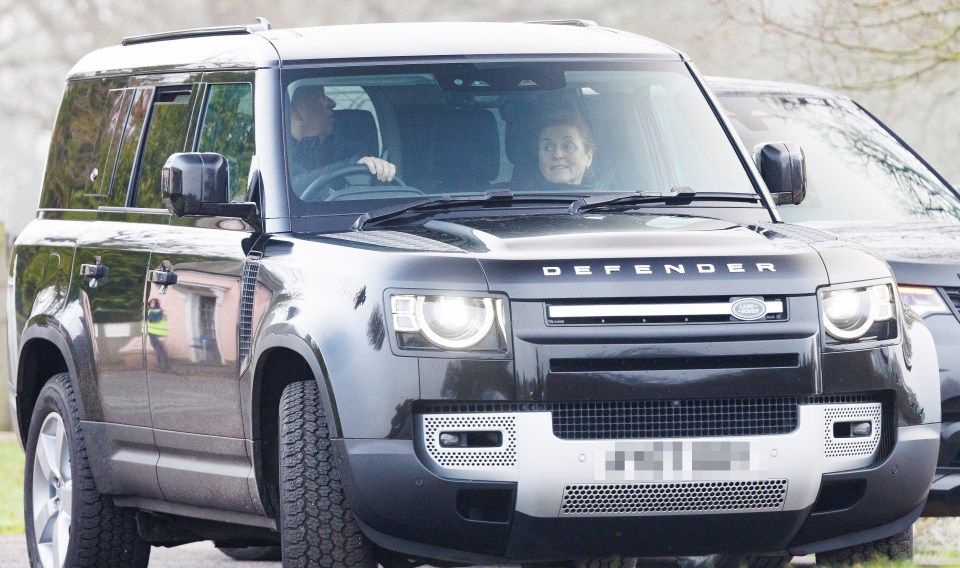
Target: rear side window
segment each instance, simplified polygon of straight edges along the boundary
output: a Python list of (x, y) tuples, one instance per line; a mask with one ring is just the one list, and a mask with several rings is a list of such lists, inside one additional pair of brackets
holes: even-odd
[(108, 86), (101, 79), (69, 83), (66, 87), (51, 146), (40, 208), (64, 208), (69, 205), (72, 193), (84, 193), (91, 184), (91, 177), (97, 178), (98, 145), (104, 128), (104, 115), (111, 112), (113, 105)]
[(244, 201), (250, 165), (254, 150), (254, 130), (252, 85), (248, 83), (229, 83), (227, 84), (211, 84), (208, 88), (197, 150), (201, 152), (212, 152), (221, 154), (226, 158), (229, 170), (229, 201)]
[(155, 94), (139, 171), (139, 182), (134, 202), (137, 207), (150, 208), (163, 208), (160, 185), (162, 167), (171, 154), (184, 151), (189, 127), (192, 96), (190, 86), (158, 89)]
[(115, 165), (111, 174), (104, 177), (103, 181), (104, 185), (110, 183), (110, 192), (102, 191), (100, 196), (107, 197), (100, 205), (121, 206), (126, 205), (127, 195), (143, 132), (145, 120), (148, 112), (151, 100), (152, 88), (138, 88), (132, 90), (132, 101), (120, 139), (119, 154), (114, 154), (112, 145), (106, 156), (107, 163), (104, 170), (109, 172), (109, 164), (116, 155)]

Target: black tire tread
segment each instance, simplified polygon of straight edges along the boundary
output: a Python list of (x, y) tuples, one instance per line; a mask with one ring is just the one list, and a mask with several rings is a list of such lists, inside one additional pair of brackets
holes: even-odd
[(373, 566), (371, 546), (360, 530), (344, 495), (339, 473), (335, 465), (318, 385), (314, 380), (289, 384), (281, 395), (279, 420), (281, 537), (284, 568), (332, 568)]
[[(100, 494), (97, 490), (89, 464), (76, 398), (69, 373), (61, 373), (51, 378), (41, 391), (30, 426), (29, 443), (25, 471), (25, 483), (30, 486), (37, 431), (50, 410), (45, 410), (48, 398), (53, 397), (69, 434), (73, 454), (71, 464), (74, 496), (80, 497), (71, 519), (74, 524), (70, 543), (74, 555), (67, 554), (67, 563), (76, 568), (145, 568), (149, 563), (150, 545), (139, 536), (135, 509), (116, 507), (111, 498)], [(26, 505), (28, 548), (35, 542), (30, 518), (32, 506)], [(34, 549), (30, 553), (32, 564), (40, 565)]]
[(912, 526), (903, 531), (883, 539), (859, 545), (816, 554), (816, 562), (818, 566), (852, 566), (877, 560), (907, 561), (913, 559), (913, 531)]

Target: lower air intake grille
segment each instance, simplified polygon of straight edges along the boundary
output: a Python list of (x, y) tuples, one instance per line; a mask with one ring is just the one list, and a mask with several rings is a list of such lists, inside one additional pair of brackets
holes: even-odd
[(564, 490), (561, 514), (566, 516), (624, 515), (648, 513), (672, 513), (779, 510), (784, 504), (788, 481), (783, 479), (753, 481), (610, 484), (568, 485)]
[[(469, 468), (484, 469), (513, 467), (516, 463), (516, 418), (508, 415), (468, 415), (464, 416), (427, 416), (423, 419), (427, 451), (440, 466), (448, 468)], [(492, 431), (501, 432), (503, 436), (503, 447), (485, 448), (445, 448), (440, 446), (438, 439), (440, 431), (464, 432), (469, 431)]]
[[(880, 403), (867, 404), (836, 406), (827, 407), (825, 418), (825, 457), (839, 457), (870, 456), (880, 444), (882, 431), (887, 427), (882, 420), (882, 411)], [(862, 438), (836, 438), (833, 433), (836, 422), (869, 421), (872, 426), (870, 435)]]
[(553, 403), (553, 429), (556, 436), (562, 439), (615, 439), (771, 435), (790, 433), (797, 428), (799, 412), (796, 397), (774, 397), (770, 398), (644, 401)]

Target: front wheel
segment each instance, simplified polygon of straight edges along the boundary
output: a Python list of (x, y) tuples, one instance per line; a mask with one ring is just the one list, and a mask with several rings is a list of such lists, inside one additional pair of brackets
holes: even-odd
[(26, 537), (31, 566), (46, 568), (145, 568), (149, 562), (150, 545), (139, 537), (134, 510), (116, 507), (110, 497), (101, 495), (96, 489), (88, 461), (78, 407), (69, 374), (64, 373), (52, 377), (41, 391), (32, 415), (26, 446), (24, 497)]
[(878, 560), (907, 561), (913, 559), (913, 530), (912, 526), (901, 532), (884, 539), (832, 551), (816, 554), (816, 562), (818, 566), (852, 566)]
[(371, 543), (362, 533), (344, 496), (342, 483), (332, 454), (329, 433), (317, 384), (314, 380), (290, 384), (283, 391), (280, 402), (279, 425), (279, 467), (282, 564), (284, 568), (314, 568), (334, 566), (346, 568), (371, 568), (376, 566)]

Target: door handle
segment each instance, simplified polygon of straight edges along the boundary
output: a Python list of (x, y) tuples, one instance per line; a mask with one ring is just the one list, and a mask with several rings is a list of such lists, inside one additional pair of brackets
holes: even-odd
[(149, 270), (149, 278), (150, 282), (161, 286), (167, 286), (176, 284), (178, 279), (176, 273), (168, 270), (158, 269), (158, 270)]
[(94, 264), (80, 264), (80, 276), (86, 278), (90, 278), (96, 280), (104, 278), (108, 275), (109, 268), (101, 263), (101, 257), (97, 256)]

